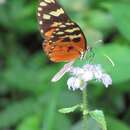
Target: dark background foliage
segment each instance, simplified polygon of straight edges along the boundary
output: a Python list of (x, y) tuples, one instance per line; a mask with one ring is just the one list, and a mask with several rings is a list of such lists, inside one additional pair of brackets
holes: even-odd
[[(77, 112), (67, 115), (63, 115), (57, 112), (59, 108), (71, 106), (81, 102), (81, 96), (80, 92), (73, 92), (68, 90), (66, 85), (67, 75), (56, 83), (51, 83), (51, 79), (56, 72), (63, 66), (63, 63), (54, 64), (48, 60), (48, 59), (42, 51), (41, 44), (43, 40), (41, 37), (39, 32), (36, 14), (38, 0), (0, 0), (0, 129), (3, 130), (73, 130), (80, 130), (81, 113)], [(84, 32), (89, 45), (93, 47), (95, 55), (94, 62), (102, 64), (103, 68), (112, 76), (113, 81), (113, 85), (106, 90), (101, 84), (93, 83), (88, 85), (88, 91), (89, 109), (103, 109), (105, 114), (108, 126), (108, 130), (130, 130), (130, 71), (130, 16), (130, 0), (59, 0), (59, 1), (65, 9), (70, 17), (80, 25)], [(99, 126), (90, 119), (89, 124), (91, 130), (99, 130)], [(105, 58), (105, 54), (109, 56), (115, 62), (115, 67), (112, 66), (109, 61)], [(104, 40), (101, 44), (95, 42), (99, 40)]]

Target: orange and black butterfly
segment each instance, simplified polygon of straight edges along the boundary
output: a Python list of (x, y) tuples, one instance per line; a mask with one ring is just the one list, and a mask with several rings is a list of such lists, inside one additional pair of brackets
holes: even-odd
[(38, 8), (38, 14), (37, 12), (38, 17), (38, 21), (40, 26), (40, 31), (45, 40), (44, 39), (43, 48), (44, 50), (47, 55), (51, 61), (56, 62), (69, 62), (74, 60), (78, 58), (83, 55), (87, 48), (87, 45), (86, 40), (82, 31), (78, 25), (69, 18), (63, 9), (56, 0), (40, 0)]

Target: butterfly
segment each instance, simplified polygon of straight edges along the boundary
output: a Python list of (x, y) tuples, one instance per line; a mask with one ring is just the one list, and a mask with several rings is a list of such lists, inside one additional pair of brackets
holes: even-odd
[(64, 10), (59, 3), (55, 0), (40, 0), (39, 2), (37, 15), (38, 17), (38, 21), (40, 28), (41, 35), (43, 36), (44, 40), (43, 44), (42, 45), (44, 51), (51, 61), (56, 62), (70, 62), (76, 59), (82, 57), (85, 52), (87, 49), (87, 42), (83, 33), (80, 27), (68, 17)]

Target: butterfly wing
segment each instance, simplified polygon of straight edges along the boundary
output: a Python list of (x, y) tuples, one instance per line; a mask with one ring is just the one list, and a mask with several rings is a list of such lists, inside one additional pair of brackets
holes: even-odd
[(86, 41), (84, 36), (80, 28), (77, 24), (70, 20), (68, 16), (65, 13), (65, 12), (58, 3), (54, 0), (41, 0), (39, 4), (38, 11), (38, 17), (40, 28), (40, 30), (45, 39), (45, 40), (43, 44), (43, 48), (46, 54), (49, 56), (50, 60), (55, 61), (53, 62), (71, 61), (79, 57), (86, 49)]
[(41, 34), (46, 36), (47, 37), (49, 36), (46, 34), (51, 34), (48, 32), (52, 32), (51, 30), (55, 28), (56, 27), (58, 27), (61, 23), (62, 22), (67, 22), (69, 18), (68, 17), (64, 12), (64, 11), (58, 3), (59, 2), (57, 2), (54, 0), (40, 0), (39, 3), (37, 15), (38, 15), (38, 20), (40, 27)]

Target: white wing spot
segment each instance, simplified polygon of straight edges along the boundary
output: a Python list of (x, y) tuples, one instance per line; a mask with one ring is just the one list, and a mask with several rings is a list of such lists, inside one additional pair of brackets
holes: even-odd
[(56, 34), (60, 35), (64, 34), (64, 32), (57, 32)]
[(42, 11), (42, 8), (40, 7), (38, 7), (38, 11)]
[(60, 25), (61, 28), (65, 28), (67, 26), (63, 25)]
[(43, 19), (50, 20), (51, 16), (47, 14), (44, 14), (43, 17)]
[(42, 15), (39, 13), (36, 14), (40, 17)]
[(56, 27), (61, 25), (63, 23), (59, 22), (55, 22), (50, 26), (52, 27)]
[(62, 14), (64, 14), (64, 10), (61, 8), (59, 9), (58, 9), (55, 11), (50, 12), (49, 14), (50, 14), (57, 17)]
[(53, 34), (51, 37), (52, 38), (54, 38)]
[(41, 1), (40, 6), (47, 6), (47, 3), (43, 2), (42, 3)]
[(41, 31), (40, 29), (41, 33), (45, 32), (41, 29)]
[(74, 25), (74, 23), (68, 22), (70, 23), (66, 23), (66, 25)]
[(56, 31), (59, 31), (59, 28), (56, 28)]
[(44, 23), (41, 21), (38, 23), (41, 25)]
[(50, 3), (55, 3), (55, 1), (53, 0), (44, 0), (45, 2)]
[(68, 29), (64, 31), (67, 32), (71, 33), (75, 31), (77, 31), (81, 30), (77, 27), (78, 28)]

